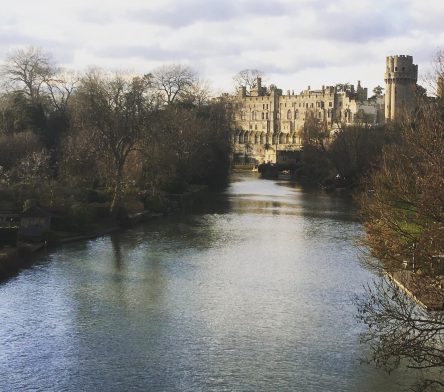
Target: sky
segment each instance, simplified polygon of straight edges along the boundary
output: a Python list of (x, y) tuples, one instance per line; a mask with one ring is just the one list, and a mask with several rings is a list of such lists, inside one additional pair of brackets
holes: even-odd
[(309, 85), (314, 89), (338, 83), (355, 83), (359, 80), (371, 90), (377, 85), (384, 85), (385, 58), (389, 55), (410, 54), (419, 66), (420, 82), (430, 70), (434, 55), (438, 49), (444, 49), (444, 0), (125, 0), (0, 0), (0, 60), (4, 60), (9, 53), (18, 47), (37, 46), (51, 53), (54, 61), (61, 66), (82, 71), (92, 66), (124, 72), (147, 73), (161, 65), (180, 64), (192, 67), (201, 77), (209, 82), (214, 92), (230, 91), (234, 88), (233, 75), (245, 68), (258, 69), (265, 73), (264, 84), (274, 84), (285, 91), (292, 90), (298, 93)]

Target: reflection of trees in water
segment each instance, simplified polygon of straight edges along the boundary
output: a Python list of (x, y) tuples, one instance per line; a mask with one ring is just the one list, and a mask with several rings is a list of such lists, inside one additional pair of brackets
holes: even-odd
[(117, 271), (121, 271), (123, 263), (122, 249), (120, 236), (116, 235), (117, 234), (112, 234), (110, 240), (111, 238), (111, 242), (114, 258), (114, 264)]

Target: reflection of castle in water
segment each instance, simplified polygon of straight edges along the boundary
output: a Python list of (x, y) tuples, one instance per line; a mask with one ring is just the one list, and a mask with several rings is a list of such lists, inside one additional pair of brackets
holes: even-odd
[(263, 87), (261, 78), (257, 78), (256, 86), (249, 91), (243, 85), (236, 96), (230, 97), (234, 110), (234, 119), (236, 130), (234, 137), (235, 158), (242, 160), (248, 159), (257, 162), (276, 162), (278, 151), (296, 151), (302, 148), (302, 132), (305, 122), (310, 119), (320, 124), (326, 131), (333, 131), (338, 128), (355, 124), (378, 125), (387, 120), (396, 120), (405, 112), (411, 110), (414, 104), (418, 69), (411, 56), (389, 56), (386, 60), (386, 95), (375, 95), (369, 98), (367, 88), (362, 87), (359, 80), (356, 87), (350, 84), (331, 86), (323, 86), (318, 90), (313, 90), (309, 87), (298, 95), (288, 89), (285, 95), (282, 90), (273, 85)]

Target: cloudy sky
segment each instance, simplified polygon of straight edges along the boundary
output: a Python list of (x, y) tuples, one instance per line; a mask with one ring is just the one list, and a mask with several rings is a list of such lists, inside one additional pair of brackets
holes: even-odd
[(32, 45), (39, 46), (52, 53), (56, 63), (69, 68), (84, 69), (92, 65), (112, 69), (145, 73), (162, 64), (179, 63), (191, 66), (218, 91), (232, 89), (232, 75), (243, 68), (258, 68), (267, 74), (267, 84), (272, 83), (283, 89), (299, 91), (310, 85), (314, 88), (330, 84), (361, 81), (370, 88), (382, 83), (386, 56), (396, 54), (411, 54), (418, 65), (423, 76), (431, 66), (433, 54), (440, 48), (444, 48), (444, 0), (182, 0), (0, 0), (0, 59), (4, 59), (7, 53), (15, 48)]

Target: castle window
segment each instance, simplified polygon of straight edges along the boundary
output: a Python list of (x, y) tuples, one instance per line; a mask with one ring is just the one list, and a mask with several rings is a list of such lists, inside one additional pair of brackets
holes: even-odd
[(270, 113), (266, 112), (266, 117), (267, 121), (269, 118), (269, 114)]
[(263, 121), (264, 118), (264, 113), (262, 111), (261, 117)]
[(331, 102), (329, 102), (329, 107), (332, 107), (333, 105), (333, 103)]
[(243, 122), (246, 118), (245, 112), (243, 109), (241, 112), (241, 120), (243, 120)]
[(257, 113), (258, 112), (254, 111), (252, 113), (252, 120), (257, 120)]
[(287, 113), (287, 119), (290, 120), (292, 119), (292, 114), (291, 110), (288, 110)]

